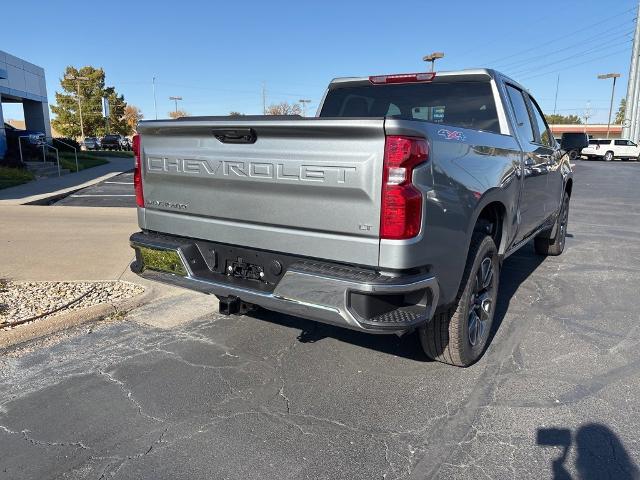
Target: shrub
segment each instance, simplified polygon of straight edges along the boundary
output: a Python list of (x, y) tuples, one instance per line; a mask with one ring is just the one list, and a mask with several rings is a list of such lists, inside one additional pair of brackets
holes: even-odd
[(73, 152), (73, 148), (68, 145), (71, 145), (76, 148), (79, 153), (80, 149), (80, 144), (74, 139), (66, 137), (57, 137), (59, 138), (54, 138), (52, 143), (53, 147), (57, 148), (61, 152)]

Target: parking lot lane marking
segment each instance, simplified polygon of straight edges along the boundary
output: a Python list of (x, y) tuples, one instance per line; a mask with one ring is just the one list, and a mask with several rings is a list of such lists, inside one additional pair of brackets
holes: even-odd
[(83, 195), (71, 195), (70, 197), (74, 198), (95, 197), (135, 197), (135, 194), (85, 194)]

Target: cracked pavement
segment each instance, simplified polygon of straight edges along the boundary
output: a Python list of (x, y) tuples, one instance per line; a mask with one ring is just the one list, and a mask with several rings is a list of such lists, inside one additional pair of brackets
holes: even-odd
[[(5, 352), (0, 361), (0, 477), (10, 479), (136, 479), (213, 478), (236, 479), (295, 478), (325, 479), (484, 478), (639, 478), (640, 448), (638, 430), (640, 423), (640, 316), (636, 300), (640, 276), (640, 164), (633, 162), (577, 162), (566, 250), (563, 256), (541, 260), (529, 245), (503, 263), (495, 336), (485, 356), (474, 367), (460, 369), (428, 361), (420, 351), (416, 337), (369, 336), (267, 311), (243, 317), (224, 317), (212, 311), (167, 328), (158, 308), (144, 308), (122, 321), (99, 324), (47, 342)], [(162, 307), (170, 316), (171, 304)]]

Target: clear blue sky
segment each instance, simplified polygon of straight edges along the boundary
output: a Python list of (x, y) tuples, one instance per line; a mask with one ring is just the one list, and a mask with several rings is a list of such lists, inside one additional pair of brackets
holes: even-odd
[[(232, 109), (245, 113), (262, 113), (262, 82), (266, 85), (268, 103), (311, 98), (310, 112), (315, 110), (328, 81), (333, 77), (420, 71), (426, 68), (421, 56), (434, 51), (445, 51), (446, 57), (437, 63), (436, 71), (485, 66), (499, 69), (519, 80), (532, 91), (548, 114), (553, 111), (557, 74), (560, 74), (558, 113), (583, 115), (587, 102), (591, 101), (592, 122), (606, 122), (611, 83), (596, 79), (597, 73), (622, 72), (616, 92), (616, 106), (626, 91), (636, 0), (540, 0), (530, 2), (512, 0), (408, 1), (246, 1), (185, 0), (178, 2), (115, 0), (95, 6), (90, 2), (22, 0), (14, 5), (25, 14), (3, 20), (1, 49), (46, 68), (49, 101), (54, 104), (60, 78), (66, 65), (104, 67), (108, 85), (114, 85), (127, 101), (140, 107), (147, 119), (154, 118), (151, 78), (156, 76), (158, 114), (162, 119), (173, 107), (169, 95), (184, 96), (181, 107), (194, 115), (228, 114)], [(16, 108), (5, 104), (5, 118), (21, 117)]]

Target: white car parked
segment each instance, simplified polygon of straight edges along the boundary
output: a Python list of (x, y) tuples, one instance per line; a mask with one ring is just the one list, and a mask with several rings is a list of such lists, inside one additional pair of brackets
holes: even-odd
[(581, 155), (590, 159), (603, 159), (606, 161), (611, 161), (616, 158), (625, 160), (629, 159), (640, 160), (640, 146), (630, 140), (624, 139), (590, 139), (588, 147), (581, 150)]

